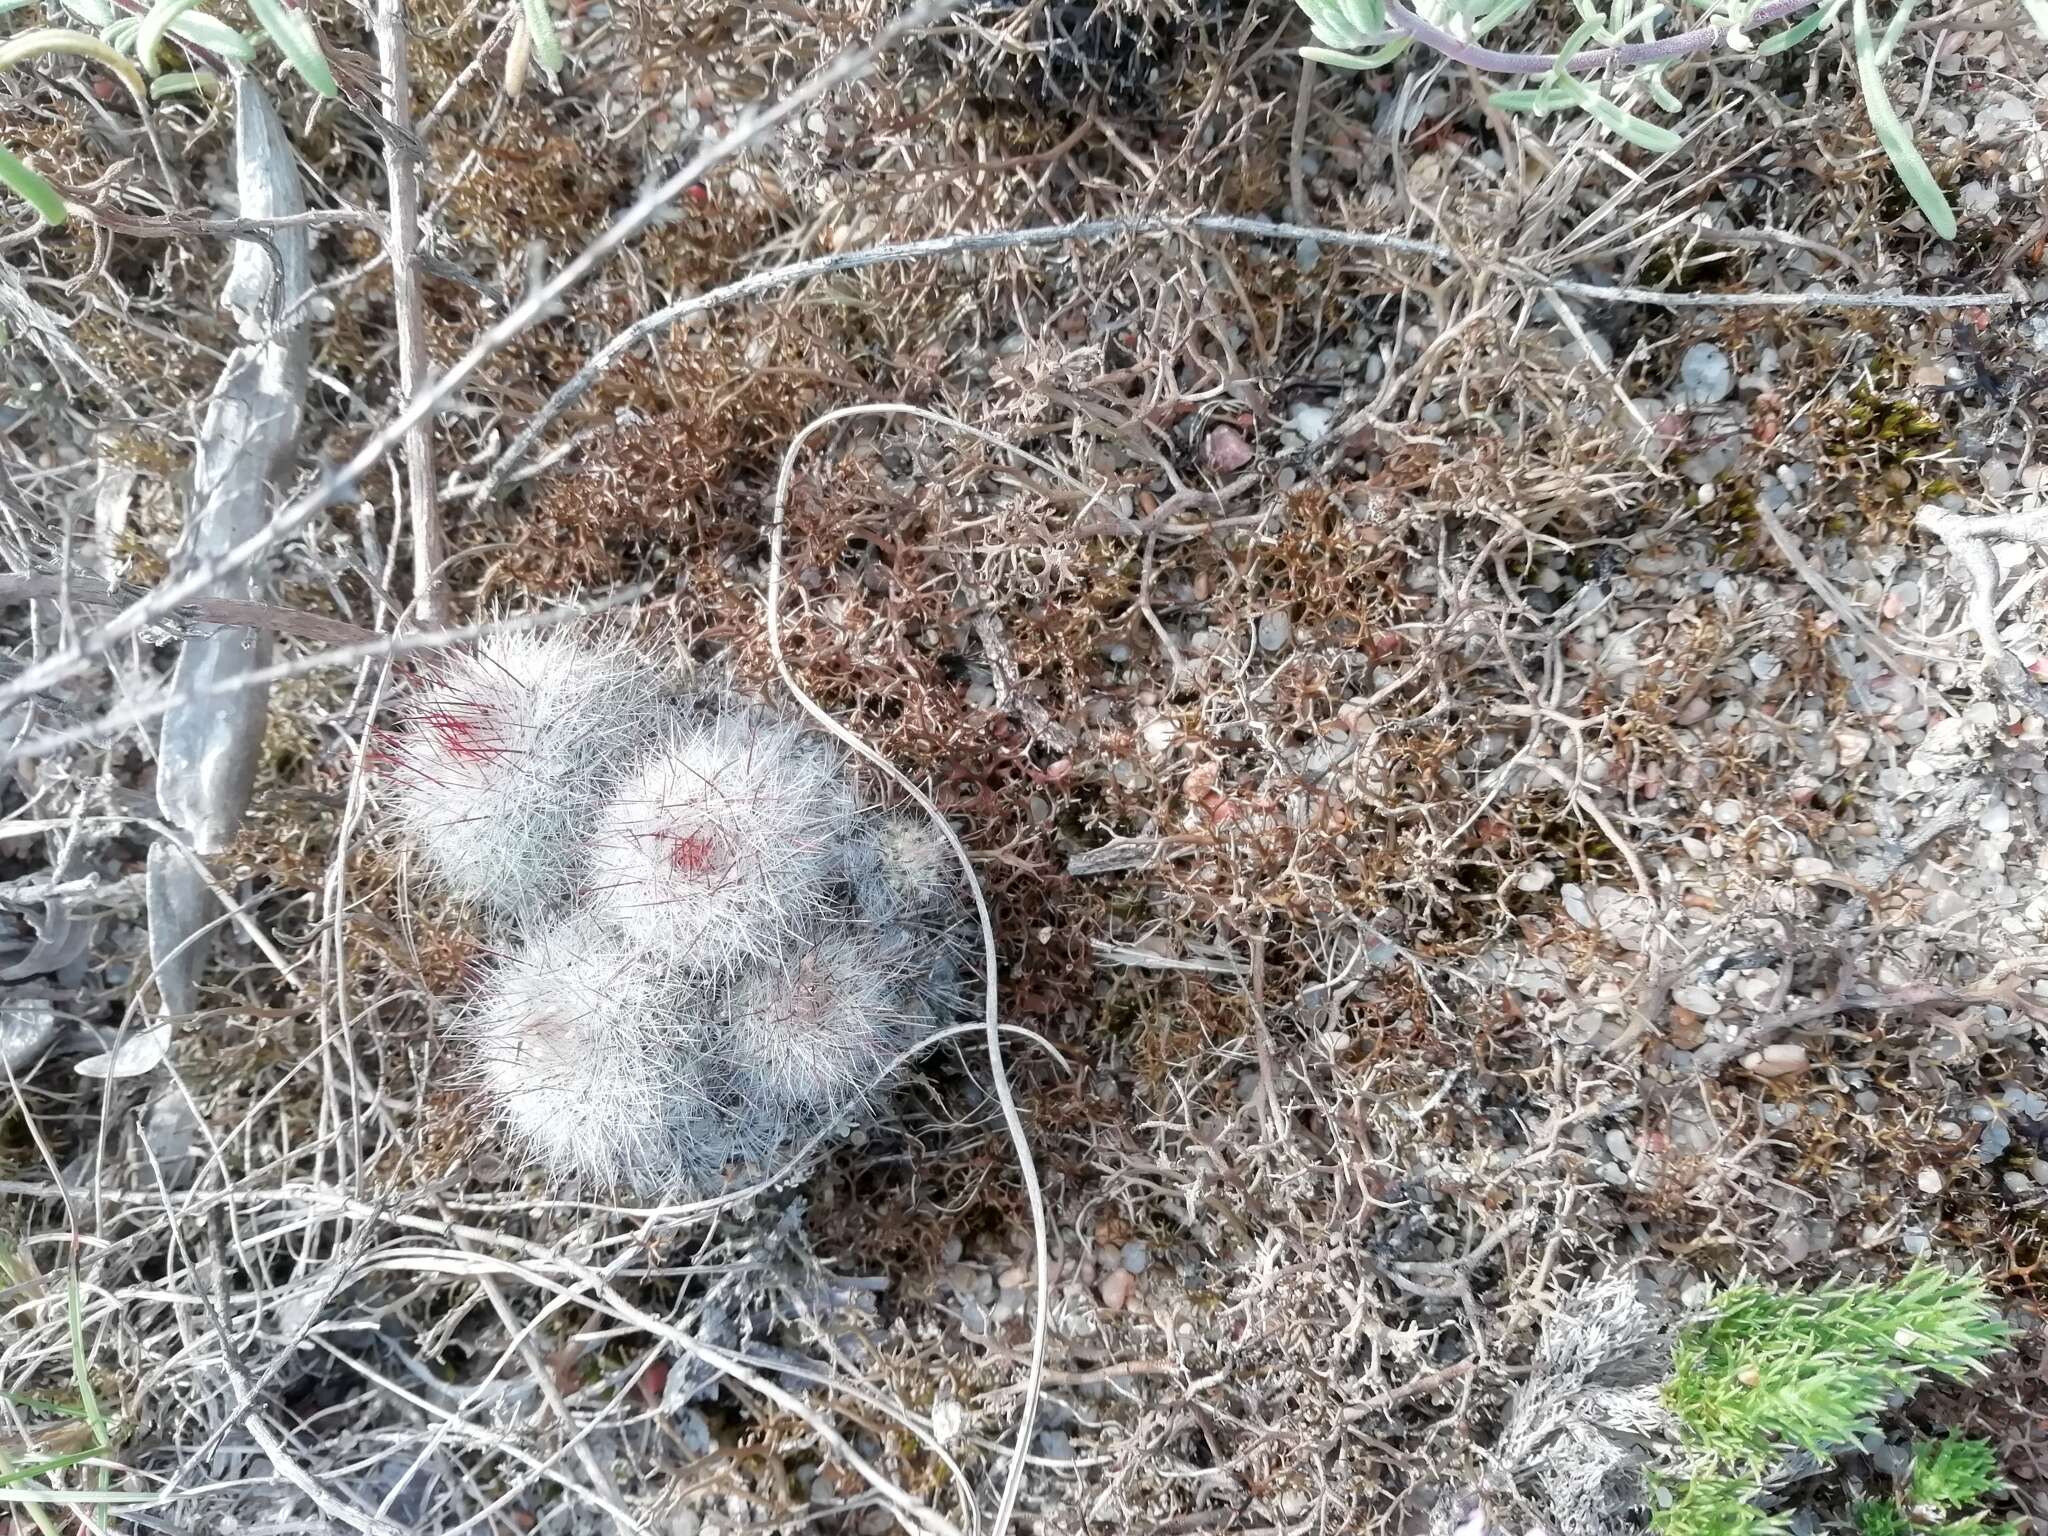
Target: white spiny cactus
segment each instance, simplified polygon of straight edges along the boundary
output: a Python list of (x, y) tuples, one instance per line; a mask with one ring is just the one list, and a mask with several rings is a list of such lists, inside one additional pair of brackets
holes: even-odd
[(747, 707), (704, 722), (678, 722), (622, 785), (599, 819), (588, 862), (588, 900), (625, 937), (651, 952), (670, 954), (715, 974), (729, 974), (750, 963), (773, 963), (796, 938), (829, 910), (835, 845), (853, 828), (858, 805), (842, 764), (797, 726)]
[(534, 933), (523, 948), (496, 967), (457, 1026), (505, 1137), (518, 1155), (559, 1175), (580, 1175), (606, 1187), (649, 1187), (664, 1184), (674, 1159), (674, 1128), (683, 1108), (707, 1096), (687, 1040), (692, 1011), (685, 987), (588, 916), (582, 914)]
[(393, 774), (396, 815), (448, 886), (491, 906), (525, 942), (494, 968), (458, 1027), (505, 1138), (521, 1156), (557, 1175), (661, 1196), (703, 1186), (867, 1106), (895, 1058), (955, 1012), (963, 959), (961, 912), (946, 841), (921, 820), (863, 805), (846, 756), (826, 738), (727, 691), (683, 689), (618, 646), (561, 633), (500, 637), (435, 669), (406, 703)]
[(623, 761), (664, 713), (665, 679), (616, 646), (598, 647), (563, 630), (500, 634), (438, 661), (400, 707), (401, 728), (387, 754), (394, 810), (432, 867), (453, 892), (505, 915), (524, 920), (564, 897), (601, 804)]
[(910, 978), (902, 972), (902, 957), (858, 931), (828, 936), (800, 948), (780, 966), (754, 968), (735, 980), (728, 995), (732, 1056), (744, 1075), (778, 1106), (812, 1109), (830, 1118), (874, 1089), (887, 1063), (923, 1031)]

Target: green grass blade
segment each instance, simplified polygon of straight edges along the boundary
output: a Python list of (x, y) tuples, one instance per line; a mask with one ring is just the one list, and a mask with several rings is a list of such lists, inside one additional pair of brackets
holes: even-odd
[(1957, 232), (1957, 220), (1942, 190), (1891, 103), (1880, 74), (1879, 48), (1871, 29), (1867, 0), (1852, 0), (1852, 42), (1864, 102), (1872, 127), (1904, 186), (1940, 238), (1953, 240)]
[[(20, 1501), (42, 1536), (62, 1536), (60, 1528), (38, 1502), (24, 1497)], [(0, 1450), (0, 1474), (12, 1474), (16, 1469), (12, 1460), (4, 1450)]]
[(85, 1414), (81, 1403), (47, 1399), (0, 1389), (0, 1401), (26, 1410), (65, 1418), (82, 1419)]
[(61, 196), (49, 182), (4, 147), (0, 147), (0, 182), (29, 204), (49, 227), (60, 227), (66, 223), (68, 214)]
[(91, 1426), (97, 1439), (104, 1445), (112, 1443), (106, 1422), (91, 1383), (82, 1316), (82, 1296), (75, 1272), (67, 1276), (67, 1320), (72, 1350), (73, 1366), (83, 1416)]
[(331, 98), (339, 95), (338, 87), (307, 18), (300, 12), (287, 10), (276, 0), (247, 0), (250, 12), (299, 75), (320, 95)]
[(109, 1448), (104, 1444), (99, 1444), (85, 1449), (48, 1458), (40, 1461), (11, 1468), (0, 1474), (0, 1487), (13, 1487), (25, 1481), (84, 1462), (104, 1454)]

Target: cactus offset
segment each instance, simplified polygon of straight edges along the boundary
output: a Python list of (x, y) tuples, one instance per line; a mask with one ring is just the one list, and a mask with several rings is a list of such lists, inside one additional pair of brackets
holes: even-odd
[(395, 813), (439, 877), (453, 892), (516, 921), (553, 907), (566, 896), (584, 842), (619, 766), (662, 712), (663, 679), (617, 649), (597, 650), (559, 631), (496, 636), (469, 651), (441, 659), (401, 708), (401, 728), (385, 754)]
[(715, 974), (728, 974), (751, 962), (773, 963), (786, 947), (829, 910), (832, 849), (854, 822), (857, 800), (840, 764), (797, 726), (746, 707), (703, 722), (678, 722), (635, 770), (600, 817), (587, 869), (591, 905), (633, 943)]
[(558, 1175), (581, 1175), (607, 1187), (659, 1185), (671, 1164), (677, 1107), (705, 1096), (682, 1038), (687, 1002), (676, 982), (586, 915), (543, 929), (493, 971), (457, 1028), (471, 1049), (474, 1075), (490, 1101), (504, 1137), (518, 1154)]

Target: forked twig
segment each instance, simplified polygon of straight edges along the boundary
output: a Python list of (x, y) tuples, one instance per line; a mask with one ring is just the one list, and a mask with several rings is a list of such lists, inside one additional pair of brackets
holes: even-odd
[(2007, 694), (2031, 710), (2048, 709), (2048, 692), (1999, 638), (1997, 617), (1998, 565), (1989, 541), (2000, 538), (2042, 547), (2048, 545), (2048, 511), (1970, 517), (1933, 506), (1923, 506), (1915, 517), (1920, 526), (1939, 537), (1970, 578), (1969, 615), (1984, 650), (1984, 664)]

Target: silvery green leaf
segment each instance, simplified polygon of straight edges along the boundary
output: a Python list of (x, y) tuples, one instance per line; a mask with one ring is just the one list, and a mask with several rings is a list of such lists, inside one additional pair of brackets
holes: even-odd
[(247, 0), (249, 11), (299, 75), (323, 97), (338, 97), (339, 90), (311, 24), (303, 12), (288, 9), (277, 0)]
[(1362, 71), (1371, 67), (1364, 56), (1328, 48), (1314, 47), (1303, 47), (1298, 50), (1299, 57), (1333, 68), (1350, 71)]
[(1336, 0), (1341, 13), (1362, 39), (1378, 39), (1386, 30), (1384, 0)]
[(171, 25), (170, 32), (220, 57), (235, 62), (251, 62), (255, 56), (254, 46), (246, 35), (224, 22), (204, 13), (191, 12), (176, 19)]
[(155, 0), (140, 22), (134, 38), (134, 51), (145, 72), (153, 76), (158, 71), (157, 56), (165, 33), (174, 20), (197, 4), (199, 0)]
[(551, 8), (547, 0), (524, 0), (524, 14), (532, 45), (534, 60), (550, 75), (558, 73), (564, 61), (564, 55)]
[(1759, 43), (1756, 51), (1758, 57), (1768, 57), (1785, 51), (1803, 43), (1822, 27), (1831, 23), (1840, 12), (1840, 0), (1834, 4), (1817, 10), (1790, 27)]
[(1957, 231), (1956, 218), (1940, 187), (1892, 105), (1881, 77), (1879, 48), (1871, 28), (1867, 0), (1854, 0), (1852, 11), (1852, 41), (1863, 98), (1874, 131), (1900, 179), (1935, 231), (1944, 239), (1954, 239)]
[(1472, 38), (1477, 40), (1498, 26), (1518, 16), (1531, 4), (1533, 0), (1501, 0), (1501, 2), (1482, 14), (1472, 27)]
[(162, 100), (176, 95), (192, 93), (205, 94), (218, 89), (221, 83), (219, 77), (210, 71), (164, 72), (151, 81), (151, 100)]
[(67, 221), (68, 213), (62, 198), (48, 181), (5, 148), (0, 146), (0, 183), (25, 200), (49, 227), (60, 227)]

